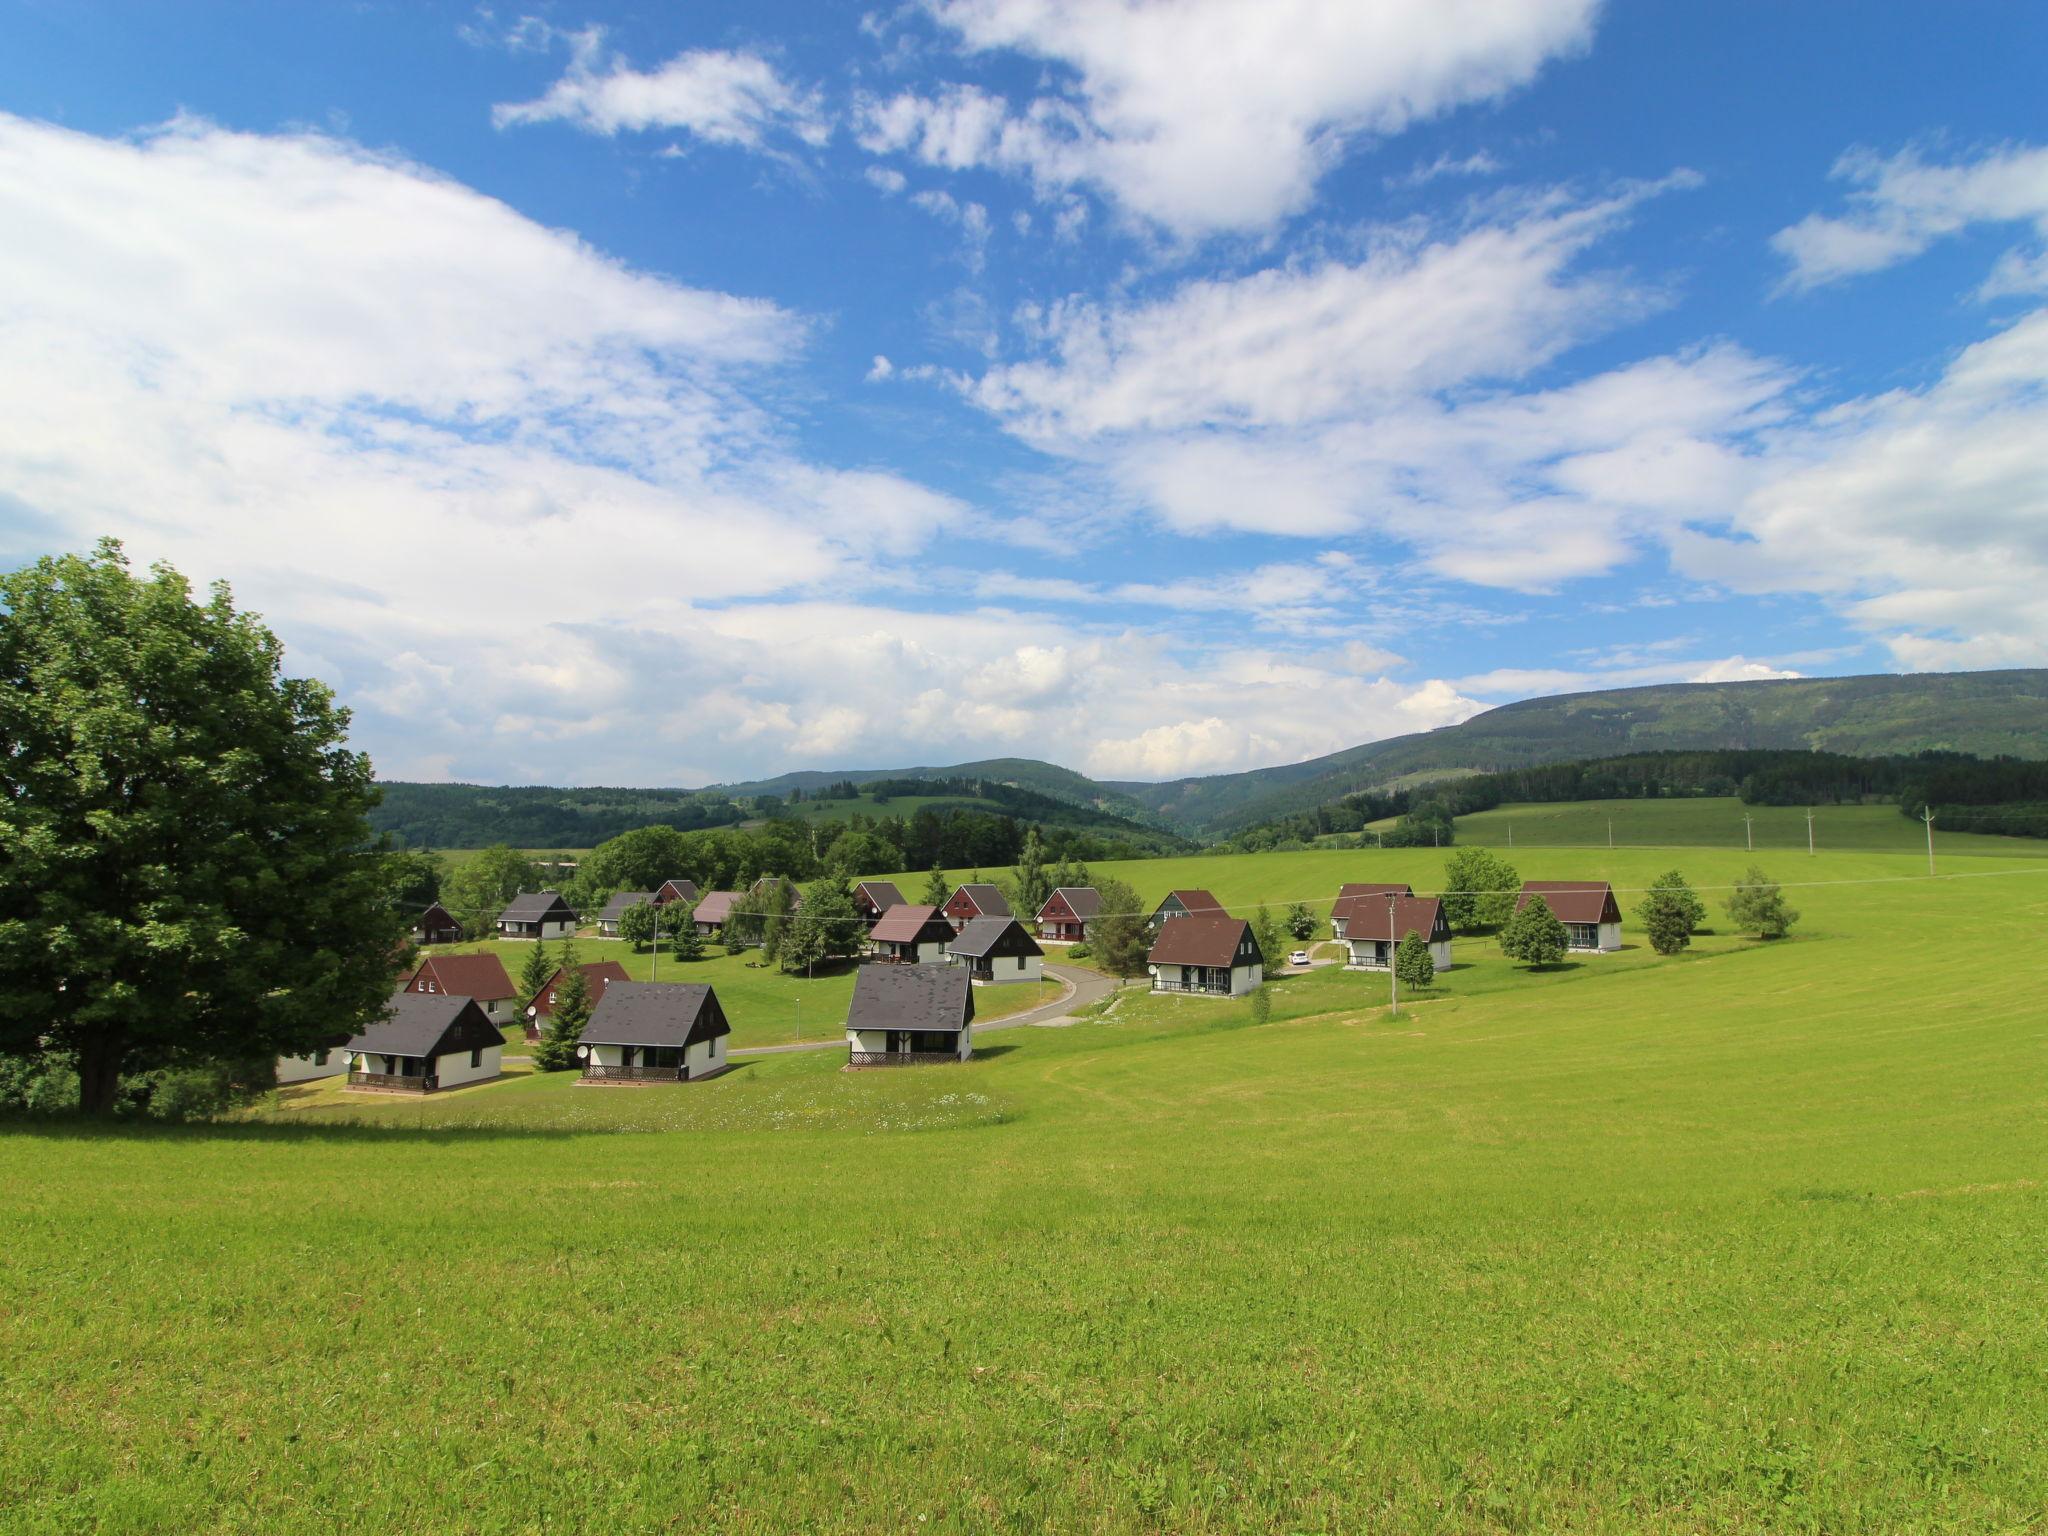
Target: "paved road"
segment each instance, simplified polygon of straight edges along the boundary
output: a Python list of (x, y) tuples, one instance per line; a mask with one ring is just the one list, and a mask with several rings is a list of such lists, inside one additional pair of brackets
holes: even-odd
[[(976, 1023), (975, 1028), (978, 1033), (1045, 1022), (1064, 1017), (1074, 1009), (1107, 996), (1116, 989), (1115, 981), (1092, 971), (1069, 966), (1046, 964), (1044, 970), (1047, 976), (1064, 984), (1069, 990), (1060, 997), (1036, 1009), (1013, 1016)], [(728, 1054), (737, 1057), (827, 1049), (847, 1049), (843, 1033), (828, 1039), (776, 1046), (732, 1049)]]

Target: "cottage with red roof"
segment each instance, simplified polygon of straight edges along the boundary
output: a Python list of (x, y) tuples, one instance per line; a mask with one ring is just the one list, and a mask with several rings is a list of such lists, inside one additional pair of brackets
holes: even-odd
[(1148, 920), (1153, 928), (1157, 929), (1168, 920), (1194, 915), (1219, 916), (1225, 915), (1222, 904), (1206, 889), (1193, 888), (1170, 891)]
[(1339, 900), (1332, 914), (1333, 929), (1348, 948), (1345, 969), (1385, 970), (1391, 968), (1396, 947), (1412, 932), (1420, 935), (1427, 942), (1436, 971), (1442, 972), (1451, 965), (1451, 933), (1439, 899), (1388, 893), (1357, 895)]
[(1190, 993), (1217, 996), (1240, 996), (1255, 990), (1263, 983), (1263, 959), (1248, 922), (1224, 914), (1191, 912), (1164, 923), (1147, 959), (1153, 992)]
[(947, 949), (956, 936), (952, 925), (934, 906), (899, 904), (885, 912), (868, 935), (876, 960), (886, 964), (940, 965), (948, 963)]
[(1067, 943), (1079, 942), (1087, 937), (1088, 927), (1100, 913), (1100, 894), (1093, 887), (1062, 887), (1054, 889), (1035, 917), (1040, 940)]
[(1595, 953), (1618, 951), (1621, 947), (1621, 913), (1609, 882), (1581, 881), (1525, 881), (1514, 909), (1518, 912), (1533, 899), (1542, 898), (1567, 930), (1569, 949), (1576, 952)]
[(1341, 941), (1346, 937), (1346, 922), (1353, 901), (1364, 897), (1376, 897), (1383, 905), (1387, 896), (1413, 896), (1412, 887), (1405, 883), (1343, 883), (1331, 915), (1333, 937)]
[(991, 883), (969, 883), (961, 886), (953, 892), (941, 910), (957, 932), (963, 931), (969, 922), (982, 917), (1012, 917), (1012, 912), (1000, 890)]
[[(552, 1016), (558, 990), (566, 980), (567, 967), (557, 967), (524, 1009), (526, 1038), (535, 1044), (539, 1041)], [(630, 979), (625, 967), (616, 961), (582, 963), (578, 968), (585, 975), (590, 1002), (593, 1008), (601, 1001), (609, 984)]]
[(516, 992), (498, 956), (489, 953), (428, 956), (401, 989), (403, 993), (473, 998), (494, 1023), (510, 1022)]

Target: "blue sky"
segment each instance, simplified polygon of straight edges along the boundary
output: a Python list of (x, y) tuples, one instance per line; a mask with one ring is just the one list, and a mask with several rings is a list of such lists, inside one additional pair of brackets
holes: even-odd
[(230, 582), (357, 711), (357, 737), (388, 777), (680, 785), (820, 768), (1038, 755), (1108, 778), (1156, 778), (1296, 760), (1540, 692), (1656, 681), (2048, 664), (2048, 12), (2025, 6), (1272, 0), (929, 0), (903, 5), (122, 5), (73, 0), (0, 6), (0, 556), (13, 560), (117, 533), (135, 554)]

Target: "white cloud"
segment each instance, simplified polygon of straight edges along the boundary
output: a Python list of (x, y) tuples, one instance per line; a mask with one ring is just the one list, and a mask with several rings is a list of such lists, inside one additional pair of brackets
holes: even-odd
[(1673, 659), (1583, 668), (1500, 668), (1455, 679), (1447, 685), (1459, 691), (1505, 701), (1524, 698), (1675, 683), (1705, 683), (1789, 679), (1805, 675), (1799, 671), (1735, 655), (1711, 660)]
[(887, 196), (901, 194), (907, 185), (907, 178), (900, 172), (884, 166), (868, 166), (864, 172), (864, 179)]
[(499, 128), (559, 120), (604, 136), (658, 129), (680, 130), (714, 144), (760, 150), (773, 136), (788, 134), (812, 148), (828, 143), (833, 127), (816, 93), (793, 86), (767, 60), (752, 52), (708, 49), (684, 51), (652, 71), (635, 70), (622, 58), (604, 56), (602, 28), (592, 28), (576, 36), (572, 60), (565, 74), (537, 100), (495, 106), (492, 119)]
[(987, 244), (991, 233), (991, 221), (986, 207), (979, 202), (969, 201), (962, 203), (942, 190), (922, 190), (912, 195), (910, 201), (912, 205), (942, 222), (959, 228), (962, 235), (962, 259), (971, 271), (980, 272), (985, 264)]
[(1462, 157), (1455, 157), (1447, 152), (1440, 154), (1432, 161), (1420, 163), (1402, 177), (1386, 177), (1383, 184), (1390, 190), (1413, 190), (1447, 177), (1478, 177), (1496, 175), (1505, 168), (1502, 162), (1488, 151), (1481, 150)]
[(971, 53), (1014, 51), (1060, 67), (1063, 82), (1018, 110), (978, 87), (960, 86), (864, 103), (862, 142), (876, 153), (900, 152), (941, 168), (988, 166), (1028, 175), (1045, 194), (1081, 185), (1094, 187), (1134, 216), (1184, 235), (1263, 227), (1302, 209), (1352, 137), (1390, 134), (1462, 106), (1494, 100), (1528, 83), (1550, 60), (1578, 51), (1589, 42), (1598, 0), (1393, 0), (1337, 5), (1300, 0), (926, 0), (926, 10)]
[[(1837, 160), (1832, 176), (1851, 185), (1849, 213), (1838, 218), (1815, 213), (1776, 234), (1772, 245), (1790, 264), (1784, 287), (1804, 289), (1886, 268), (1921, 254), (1933, 244), (1978, 223), (2031, 224), (2038, 238), (2048, 239), (2048, 147), (2007, 145), (1964, 163), (1930, 164), (1915, 147), (1886, 158), (1866, 149), (1853, 150)], [(2047, 287), (2043, 253), (2010, 253), (1988, 286), (1993, 293)]]
[(885, 381), (894, 375), (896, 368), (886, 355), (876, 354), (865, 377), (867, 382), (878, 382)]

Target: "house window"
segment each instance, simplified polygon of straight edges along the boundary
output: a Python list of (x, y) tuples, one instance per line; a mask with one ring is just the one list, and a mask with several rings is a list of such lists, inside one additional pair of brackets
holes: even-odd
[(476, 1069), (481, 1067), (482, 1059), (482, 1047), (472, 1048), (470, 1063), (471, 1069)]
[(1016, 968), (1019, 972), (1026, 970), (1026, 957), (1020, 956), (1016, 960)]
[(313, 1064), (317, 1067), (325, 1067), (330, 1061), (331, 1051), (327, 1049), (321, 1049), (315, 1055)]

